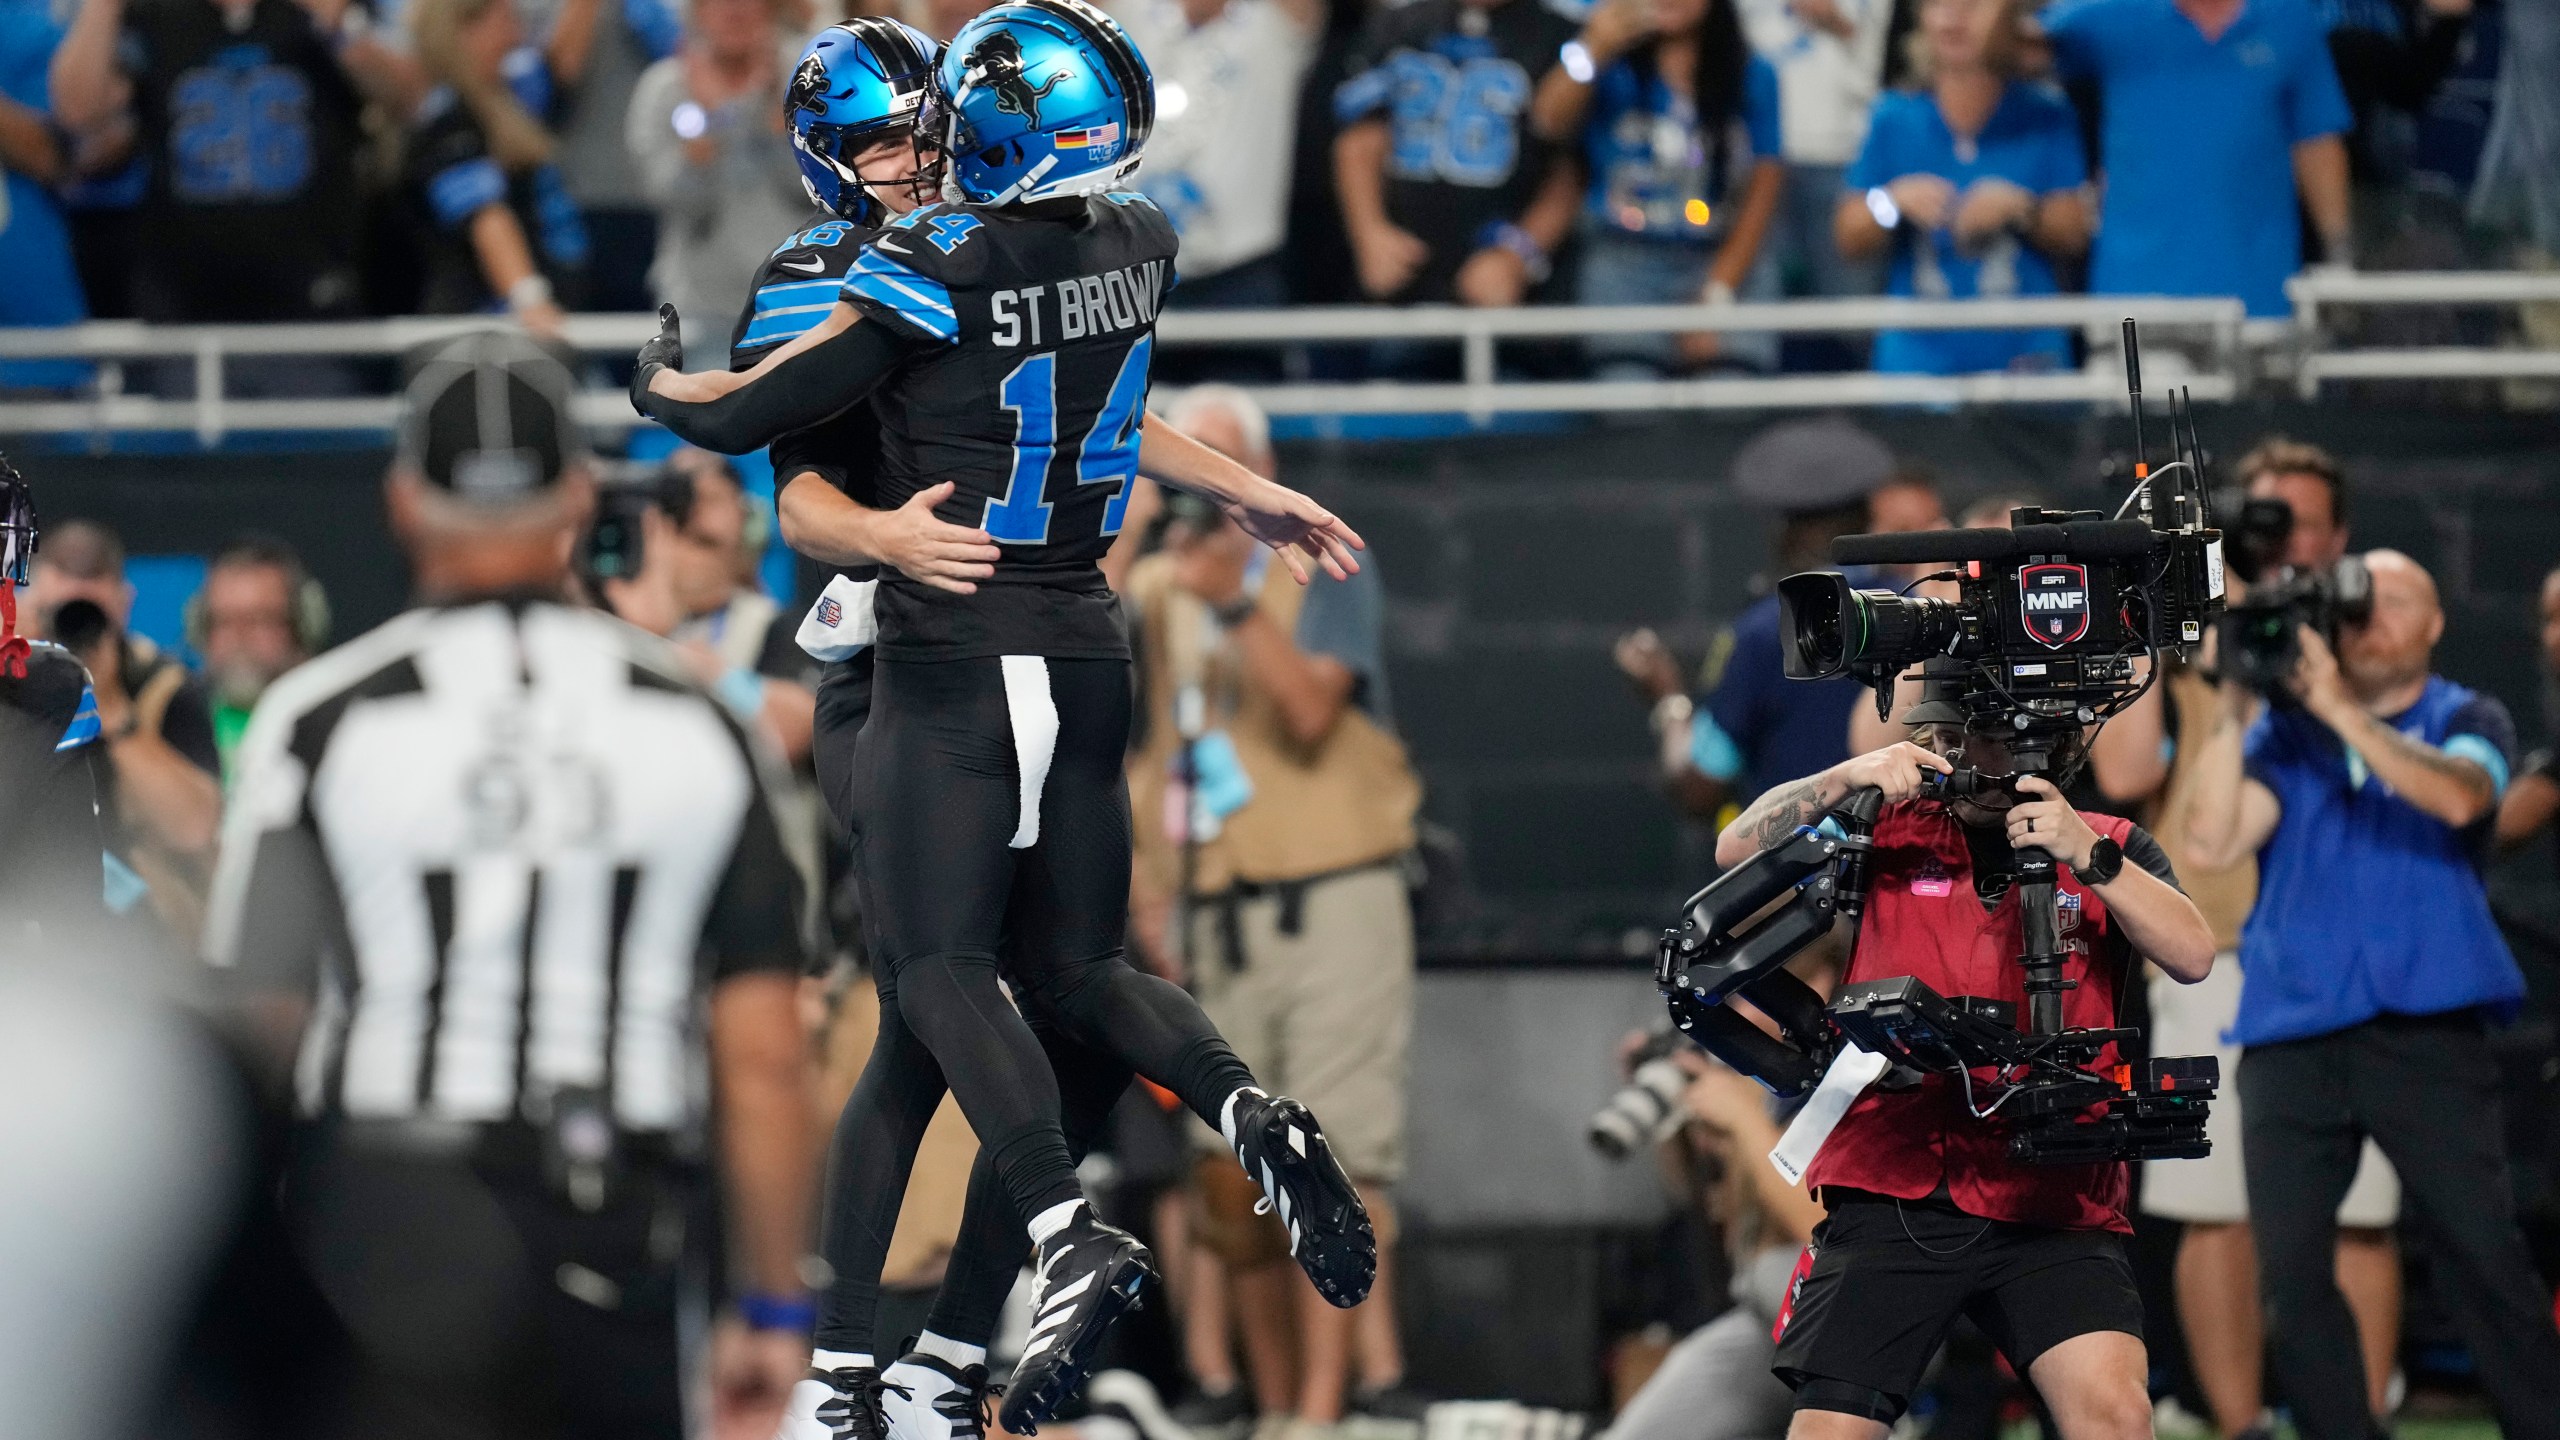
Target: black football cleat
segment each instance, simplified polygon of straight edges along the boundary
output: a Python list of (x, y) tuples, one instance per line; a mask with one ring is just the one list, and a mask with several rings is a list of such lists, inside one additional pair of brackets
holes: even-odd
[(1142, 1303), (1144, 1291), (1158, 1279), (1147, 1250), (1132, 1235), (1094, 1219), (1089, 1205), (1080, 1205), (1073, 1220), (1037, 1248), (1031, 1324), (1025, 1349), (1003, 1398), (1000, 1415), (1003, 1429), (1028, 1436), (1060, 1409), (1084, 1381), (1112, 1324)]
[(779, 1440), (887, 1440), (889, 1429), (883, 1406), (884, 1393), (893, 1388), (884, 1382), (878, 1369), (868, 1367), (827, 1370), (813, 1369), (794, 1388), (788, 1400)]
[(911, 1351), (881, 1374), (888, 1392), (882, 1401), (891, 1440), (984, 1440), (987, 1404), (993, 1391), (985, 1364), (957, 1366), (937, 1356)]
[(1332, 1152), (1312, 1114), (1298, 1101), (1245, 1089), (1229, 1102), (1225, 1133), (1245, 1171), (1265, 1192), (1255, 1212), (1276, 1214), (1287, 1232), (1291, 1252), (1322, 1297), (1338, 1308), (1351, 1308), (1367, 1298), (1378, 1266), (1374, 1231), (1355, 1186)]

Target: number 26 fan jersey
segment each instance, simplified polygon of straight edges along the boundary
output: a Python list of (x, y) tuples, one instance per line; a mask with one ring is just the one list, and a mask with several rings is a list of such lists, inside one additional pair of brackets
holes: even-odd
[[(1174, 282), (1174, 229), (1153, 203), (1133, 191), (1004, 207), (940, 204), (919, 209), (885, 227), (845, 272), (841, 298), (907, 342), (908, 358), (875, 396), (883, 446), (878, 505), (892, 509), (946, 479), (957, 489), (936, 511), (946, 522), (983, 527), (1003, 550), (993, 578), (968, 597), (931, 589), (888, 571), (878, 594), (879, 652), (886, 659), (958, 659), (1018, 653), (1063, 658), (1119, 658), (1128, 652), (1097, 564), (1120, 529), (1138, 459), (1156, 317)], [(1078, 138), (1097, 147), (1119, 143), (1118, 136), (1088, 132)]]

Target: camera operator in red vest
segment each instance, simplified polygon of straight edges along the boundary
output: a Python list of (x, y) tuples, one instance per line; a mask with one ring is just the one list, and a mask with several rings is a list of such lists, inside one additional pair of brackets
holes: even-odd
[[(2122, 1244), (2130, 1186), (2126, 1165), (2027, 1165), (2007, 1158), (2008, 1123), (1967, 1113), (1994, 1108), (2002, 1090), (1994, 1071), (1974, 1070), (1969, 1095), (1956, 1076), (1930, 1074), (1916, 1088), (1860, 1095), (1822, 1146), (1805, 1175), (1829, 1211), (1797, 1269), (1773, 1369), (1796, 1390), (1789, 1440), (1881, 1440), (1905, 1409), (1936, 1349), (1959, 1316), (1970, 1316), (2043, 1396), (2065, 1440), (2147, 1440), (2152, 1433), (2140, 1302)], [(1912, 975), (1945, 996), (1988, 996), (2026, 1009), (2015, 851), (2038, 848), (2056, 859), (2057, 923), (2066, 954), (2065, 1026), (2112, 1027), (2141, 955), (2183, 983), (2204, 978), (2216, 952), (2211, 932), (2150, 835), (2126, 820), (2072, 809), (2057, 788), (2087, 757), (2077, 736), (2050, 754), (2047, 775), (2019, 775), (2005, 792), (1946, 803), (1917, 799), (1925, 776), (1961, 765), (1995, 778), (2016, 768), (2006, 745), (1934, 681), (1905, 718), (1913, 737), (1772, 790), (1721, 832), (1717, 860), (1728, 866), (1780, 844), (1860, 788), (1878, 788), (1887, 802), (1875, 826), (1869, 900), (1847, 982)]]

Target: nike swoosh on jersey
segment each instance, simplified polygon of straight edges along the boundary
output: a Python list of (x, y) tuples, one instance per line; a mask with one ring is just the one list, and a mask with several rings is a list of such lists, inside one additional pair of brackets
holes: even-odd
[(876, 238), (873, 242), (876, 248), (887, 250), (900, 254), (913, 254), (907, 248), (897, 244), (888, 236), (883, 235)]
[(814, 275), (824, 272), (825, 264), (822, 259), (812, 256), (801, 262), (786, 260), (777, 262), (777, 268)]

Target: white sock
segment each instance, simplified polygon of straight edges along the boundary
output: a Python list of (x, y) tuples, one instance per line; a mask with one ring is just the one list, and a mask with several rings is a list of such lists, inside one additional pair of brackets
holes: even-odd
[(1055, 1204), (1030, 1219), (1027, 1228), (1034, 1245), (1042, 1244), (1071, 1222), (1076, 1211), (1084, 1202), (1081, 1198)]
[(1220, 1129), (1230, 1148), (1235, 1148), (1238, 1143), (1236, 1112), (1239, 1100), (1248, 1095), (1262, 1099), (1268, 1099), (1266, 1092), (1254, 1087), (1240, 1087), (1223, 1102), (1220, 1112)]
[(985, 1346), (969, 1344), (926, 1330), (918, 1338), (913, 1348), (914, 1353), (935, 1357), (958, 1369), (985, 1363), (987, 1356)]
[(867, 1353), (845, 1352), (818, 1349), (811, 1352), (811, 1369), (818, 1371), (827, 1371), (874, 1368), (874, 1356)]

